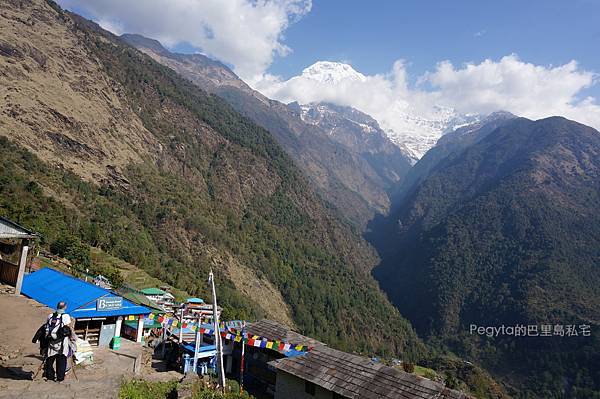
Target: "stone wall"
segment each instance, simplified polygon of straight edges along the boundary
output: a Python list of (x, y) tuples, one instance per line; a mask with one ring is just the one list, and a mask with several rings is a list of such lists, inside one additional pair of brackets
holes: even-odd
[(275, 399), (333, 399), (333, 392), (322, 388), (319, 385), (315, 386), (315, 395), (312, 395), (305, 392), (305, 380), (299, 378), (283, 371), (277, 371)]

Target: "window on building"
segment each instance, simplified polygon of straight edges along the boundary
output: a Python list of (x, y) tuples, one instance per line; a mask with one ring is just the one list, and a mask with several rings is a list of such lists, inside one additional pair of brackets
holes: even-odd
[(305, 393), (309, 394), (314, 396), (315, 394), (316, 387), (314, 383), (307, 381), (305, 381)]

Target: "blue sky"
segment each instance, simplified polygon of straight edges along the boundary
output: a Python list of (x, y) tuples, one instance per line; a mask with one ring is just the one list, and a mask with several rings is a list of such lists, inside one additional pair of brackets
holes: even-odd
[[(312, 10), (303, 19), (289, 27), (285, 33), (285, 43), (294, 50), (289, 56), (277, 58), (271, 67), (270, 72), (287, 77), (300, 73), (302, 69), (318, 60), (348, 61), (358, 70), (367, 74), (387, 72), (395, 60), (401, 58), (407, 60), (409, 73), (414, 77), (434, 68), (439, 60), (449, 60), (456, 64), (467, 62), (479, 62), (487, 58), (497, 59), (514, 52), (524, 61), (545, 65), (562, 65), (575, 58), (583, 69), (600, 72), (600, 1), (584, 0), (510, 1), (400, 1), (382, 0), (368, 1), (317, 0), (313, 2)], [(600, 87), (594, 87), (593, 92), (600, 98)]]

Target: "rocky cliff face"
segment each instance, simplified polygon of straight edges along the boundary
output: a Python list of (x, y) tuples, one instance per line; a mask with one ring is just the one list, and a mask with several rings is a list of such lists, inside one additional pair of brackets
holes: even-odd
[[(354, 124), (341, 125), (334, 136), (330, 136), (330, 127), (302, 118), (302, 113), (295, 108), (270, 99), (253, 90), (222, 64), (201, 55), (174, 54), (165, 49), (156, 41), (137, 35), (123, 35), (122, 39), (193, 82), (200, 87), (222, 97), (241, 113), (271, 132), (304, 172), (319, 188), (325, 198), (336, 206), (347, 217), (361, 227), (376, 213), (386, 213), (389, 206), (388, 189), (391, 181), (399, 181), (408, 169), (411, 159), (397, 148), (392, 148), (381, 136), (379, 145), (373, 142), (374, 135), (358, 137), (361, 132)], [(358, 149), (360, 143), (366, 144), (366, 148)], [(362, 113), (361, 118), (368, 117)], [(339, 117), (348, 121), (347, 117)]]
[(0, 124), (3, 134), (53, 163), (74, 171), (90, 180), (100, 182), (122, 174), (123, 167), (132, 162), (158, 158), (161, 151), (160, 143), (144, 126), (138, 115), (129, 107), (124, 93), (114, 81), (106, 76), (97, 58), (92, 55), (71, 31), (72, 23), (46, 10), (16, 2), (3, 2), (0, 42), (0, 84), (2, 95), (0, 106)]
[(299, 115), (304, 122), (317, 126), (321, 129), (333, 140), (341, 144), (349, 151), (364, 158), (377, 173), (381, 184), (387, 191), (392, 187), (402, 181), (409, 170), (413, 161), (407, 156), (409, 149), (393, 144), (375, 120), (370, 116), (350, 107), (343, 107), (325, 103), (318, 103), (306, 105), (300, 105), (296, 103), (287, 105), (291, 110)]

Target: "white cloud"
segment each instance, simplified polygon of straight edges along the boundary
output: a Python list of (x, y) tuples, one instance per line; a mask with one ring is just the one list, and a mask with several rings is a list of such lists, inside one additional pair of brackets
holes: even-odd
[(600, 105), (592, 98), (578, 100), (578, 94), (595, 83), (596, 77), (594, 73), (581, 70), (575, 60), (560, 66), (542, 66), (524, 62), (514, 55), (504, 57), (498, 61), (486, 60), (478, 64), (467, 64), (460, 68), (456, 68), (448, 61), (440, 62), (433, 73), (428, 73), (421, 79), (430, 83), (433, 87), (436, 101), (443, 105), (451, 106), (462, 112), (486, 113), (501, 109), (533, 119), (556, 115), (564, 116), (600, 128)]
[(288, 55), (291, 50), (283, 42), (283, 33), (290, 25), (298, 20), (311, 10), (312, 4), (311, 0), (124, 0), (59, 0), (60, 5), (69, 9), (83, 10), (103, 27), (117, 34), (126, 32), (137, 33), (156, 39), (169, 47), (184, 41), (201, 49), (205, 53), (234, 66), (235, 72), (246, 80), (251, 81), (258, 79), (270, 65), (275, 57)]
[(303, 103), (323, 101), (354, 107), (375, 117), (385, 129), (393, 131), (392, 137), (399, 141), (408, 141), (409, 146), (418, 156), (435, 142), (448, 122), (454, 117), (452, 109), (464, 114), (483, 113), (504, 110), (533, 119), (557, 115), (564, 116), (600, 129), (600, 106), (594, 98), (577, 99), (580, 93), (595, 83), (596, 74), (580, 69), (575, 61), (559, 66), (542, 66), (524, 62), (515, 55), (508, 55), (498, 61), (486, 60), (478, 64), (470, 63), (457, 68), (448, 61), (440, 62), (433, 72), (428, 72), (418, 78), (416, 84), (410, 84), (404, 61), (397, 61), (388, 74), (364, 75), (341, 63), (317, 63), (304, 70), (302, 74), (285, 81), (272, 76), (254, 84), (256, 88), (268, 96), (285, 102), (296, 101)]

